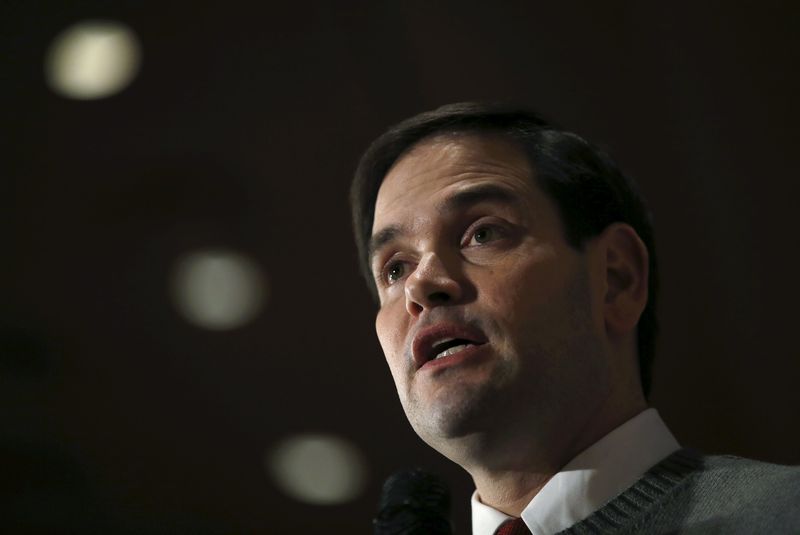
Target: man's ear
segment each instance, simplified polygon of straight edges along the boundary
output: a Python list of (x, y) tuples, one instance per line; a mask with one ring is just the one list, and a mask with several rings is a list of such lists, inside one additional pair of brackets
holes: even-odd
[(625, 334), (634, 330), (645, 307), (648, 299), (649, 255), (646, 247), (636, 232), (630, 225), (623, 223), (614, 223), (605, 229), (600, 237), (601, 250), (605, 255), (605, 265), (606, 289), (603, 305), (606, 329), (610, 334)]

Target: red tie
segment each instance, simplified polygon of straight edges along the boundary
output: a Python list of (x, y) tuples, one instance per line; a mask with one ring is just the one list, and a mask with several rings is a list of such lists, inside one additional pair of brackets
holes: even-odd
[(514, 519), (510, 519), (503, 522), (497, 529), (494, 535), (531, 535), (531, 533), (521, 518)]

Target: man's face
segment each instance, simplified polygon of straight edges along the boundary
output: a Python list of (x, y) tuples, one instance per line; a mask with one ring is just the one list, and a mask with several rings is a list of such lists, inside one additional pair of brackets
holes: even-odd
[(495, 136), (461, 135), (425, 139), (397, 162), (384, 179), (377, 196), (373, 226), (371, 266), (377, 282), (381, 305), (376, 320), (376, 329), (407, 417), (422, 439), (446, 454), (448, 440), (488, 432), (510, 425), (553, 428), (592, 398), (608, 373), (600, 357), (603, 323), (597, 298), (592, 297), (593, 280), (585, 254), (568, 246), (555, 204), (538, 188), (525, 154), (512, 143)]

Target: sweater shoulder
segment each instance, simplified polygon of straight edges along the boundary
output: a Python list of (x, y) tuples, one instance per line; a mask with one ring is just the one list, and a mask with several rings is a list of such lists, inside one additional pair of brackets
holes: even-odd
[(800, 466), (791, 466), (776, 464), (729, 455), (703, 456), (703, 468), (692, 475), (696, 492), (701, 495), (715, 495), (720, 500), (743, 500), (749, 503), (769, 503), (775, 505), (785, 502), (796, 504), (800, 503)]
[(720, 455), (705, 455), (694, 452), (694, 455), (699, 456), (703, 461), (704, 466), (708, 470), (713, 470), (743, 472), (757, 472), (766, 475), (793, 475), (800, 478), (800, 466), (778, 464), (726, 454)]
[(796, 533), (800, 531), (800, 467), (781, 465), (729, 455), (700, 456), (701, 468), (693, 472), (688, 478), (687, 491), (682, 500), (676, 500), (675, 505), (682, 504), (675, 510), (683, 516), (683, 526), (694, 526), (695, 530), (724, 533)]
[(705, 456), (693, 450), (686, 449), (676, 452), (653, 467), (636, 483), (592, 515), (564, 533), (622, 533), (626, 534), (655, 533), (800, 533), (800, 467), (780, 465), (728, 455)]

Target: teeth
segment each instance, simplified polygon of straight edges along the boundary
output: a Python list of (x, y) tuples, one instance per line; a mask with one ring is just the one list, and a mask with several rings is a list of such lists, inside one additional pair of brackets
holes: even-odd
[(461, 345), (453, 346), (435, 356), (434, 360), (454, 354), (466, 348), (473, 344), (463, 344)]

